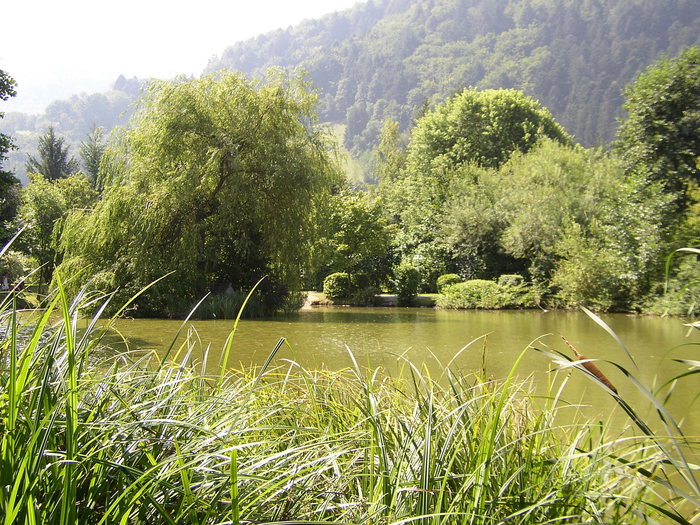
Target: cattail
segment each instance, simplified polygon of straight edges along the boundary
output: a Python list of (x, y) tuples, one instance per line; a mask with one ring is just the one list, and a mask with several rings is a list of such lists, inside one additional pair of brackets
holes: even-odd
[(592, 374), (603, 384), (616, 394), (618, 394), (616, 387), (612, 384), (597, 366), (593, 363), (589, 361), (584, 361), (588, 359), (585, 355), (581, 354), (569, 341), (562, 337), (565, 343), (573, 352), (577, 360), (582, 360), (581, 365)]

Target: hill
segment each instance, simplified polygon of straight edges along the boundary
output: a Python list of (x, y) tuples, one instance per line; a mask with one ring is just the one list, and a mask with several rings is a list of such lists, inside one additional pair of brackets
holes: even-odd
[(700, 1), (684, 0), (370, 0), (351, 9), (235, 44), (209, 63), (207, 70), (234, 69), (254, 76), (270, 66), (305, 68), (322, 95), (322, 119), (346, 124), (345, 145), (356, 154), (373, 146), (385, 119), (397, 120), (404, 130), (421, 111), (466, 86), (481, 88), (517, 88), (542, 102), (580, 143), (587, 146), (607, 144), (613, 139), (622, 101), (622, 89), (636, 74), (663, 54), (674, 55), (687, 46), (700, 44)]
[[(638, 73), (664, 54), (673, 56), (689, 45), (700, 45), (700, 3), (696, 0), (369, 0), (349, 9), (234, 44), (209, 62), (206, 73), (229, 68), (255, 77), (271, 66), (306, 70), (321, 96), (321, 118), (340, 130), (345, 147), (357, 158), (367, 154), (376, 145), (379, 132), (387, 118), (398, 121), (404, 131), (430, 106), (469, 85), (478, 88), (515, 88), (540, 101), (583, 146), (605, 145), (615, 138), (618, 117), (622, 116), (622, 90)], [(52, 103), (43, 115), (6, 114), (0, 122), (0, 132), (12, 135), (20, 149), (11, 153), (6, 166), (23, 178), (25, 154), (35, 150), (37, 138), (51, 124), (73, 144), (72, 153), (94, 125), (109, 129), (125, 123), (144, 81), (119, 77), (111, 91), (103, 94), (82, 94)], [(362, 178), (362, 168), (351, 161), (352, 179)]]

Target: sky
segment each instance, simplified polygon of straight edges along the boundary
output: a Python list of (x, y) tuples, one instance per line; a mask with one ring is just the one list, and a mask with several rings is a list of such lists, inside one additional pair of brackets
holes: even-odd
[(220, 55), (231, 44), (280, 28), (286, 28), (303, 20), (350, 8), (363, 0), (127, 0), (108, 2), (97, 0), (13, 0), (0, 7), (0, 68), (17, 81), (17, 96), (0, 103), (0, 112), (18, 111), (39, 114), (53, 100), (69, 98), (72, 94), (107, 91), (119, 75), (143, 78), (171, 78), (179, 74), (200, 75), (211, 57)]

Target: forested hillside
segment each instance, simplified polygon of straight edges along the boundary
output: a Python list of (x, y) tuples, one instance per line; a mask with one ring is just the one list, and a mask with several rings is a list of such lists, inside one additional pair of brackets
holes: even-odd
[(425, 108), (469, 85), (479, 88), (516, 88), (539, 100), (578, 141), (586, 146), (605, 144), (614, 139), (617, 117), (621, 115), (622, 89), (640, 71), (663, 54), (675, 55), (686, 46), (700, 44), (700, 1), (688, 0), (369, 0), (350, 9), (232, 45), (207, 67), (209, 72), (225, 68), (256, 75), (273, 65), (305, 68), (323, 97), (322, 119), (347, 123), (345, 143), (355, 154), (373, 147), (385, 119), (397, 120), (404, 131)]

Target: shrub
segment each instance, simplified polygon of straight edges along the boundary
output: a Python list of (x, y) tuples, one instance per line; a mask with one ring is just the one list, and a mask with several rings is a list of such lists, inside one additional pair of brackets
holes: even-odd
[(350, 281), (352, 290), (357, 291), (365, 289), (371, 287), (373, 283), (368, 275), (364, 273), (359, 273), (355, 274), (350, 274)]
[(463, 281), (461, 277), (457, 274), (451, 273), (449, 274), (444, 274), (439, 277), (436, 281), (436, 286), (438, 293), (442, 293), (444, 288), (449, 285), (456, 284)]
[(421, 275), (418, 269), (410, 262), (404, 260), (398, 265), (394, 267), (393, 274), (394, 276), (392, 282), (393, 288), (398, 297), (399, 305), (406, 306), (412, 304), (414, 298), (417, 294), (421, 279)]
[(19, 281), (29, 273), (34, 265), (32, 263), (29, 257), (18, 252), (12, 251), (7, 251), (0, 259), (0, 273), (8, 275), (8, 280), (12, 283)]
[(442, 295), (438, 298), (437, 303), (438, 307), (460, 309), (458, 308), (471, 309), (477, 308), (490, 309), (499, 308), (503, 307), (500, 297), (503, 288), (493, 281), (477, 279), (450, 285), (445, 288)]
[[(441, 295), (437, 297), (436, 305), (441, 308), (458, 309), (493, 309), (527, 307), (534, 306), (534, 293), (531, 286), (523, 282), (519, 284), (502, 284), (494, 281), (477, 279), (446, 286)], [(509, 278), (502, 281), (515, 283), (519, 280), (514, 277), (522, 277), (515, 275), (508, 275)]]
[(520, 286), (524, 284), (524, 280), (522, 276), (518, 274), (503, 274), (499, 276), (497, 283), (501, 286), (508, 287), (516, 287)]
[(323, 291), (326, 296), (331, 299), (349, 297), (353, 290), (351, 278), (349, 274), (344, 272), (339, 272), (328, 275), (323, 282)]
[(289, 292), (281, 308), (284, 313), (292, 313), (302, 308), (307, 298), (307, 294), (303, 292), (299, 291), (292, 291), (294, 292)]

